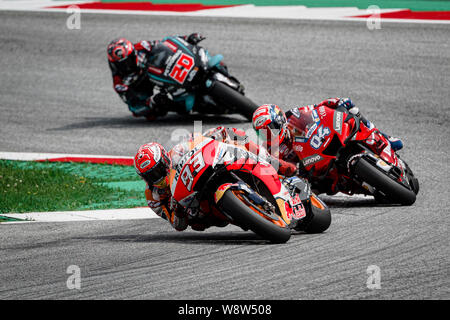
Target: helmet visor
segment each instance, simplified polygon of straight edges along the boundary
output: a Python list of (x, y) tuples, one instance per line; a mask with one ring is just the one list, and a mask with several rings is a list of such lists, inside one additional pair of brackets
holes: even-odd
[(272, 141), (276, 141), (278, 139), (279, 143), (284, 133), (284, 127), (280, 127), (279, 125), (274, 122), (272, 122), (265, 127), (267, 128), (261, 128), (263, 129), (256, 130), (256, 132), (258, 136), (262, 141), (266, 141), (270, 145)]
[(141, 177), (146, 181), (148, 185), (152, 185), (159, 186), (167, 175), (168, 173), (168, 169), (164, 161), (162, 159), (160, 162), (147, 172), (141, 174)]
[(117, 68), (122, 72), (125, 74), (129, 74), (137, 71), (136, 56), (134, 50), (133, 50), (131, 54), (125, 59), (116, 63)]
[(309, 110), (304, 108), (299, 111), (300, 115), (297, 117), (291, 117), (289, 122), (288, 125), (291, 130), (296, 137), (303, 137), (301, 138), (307, 137), (309, 131), (314, 124), (318, 121), (317, 117), (313, 116), (315, 111)]

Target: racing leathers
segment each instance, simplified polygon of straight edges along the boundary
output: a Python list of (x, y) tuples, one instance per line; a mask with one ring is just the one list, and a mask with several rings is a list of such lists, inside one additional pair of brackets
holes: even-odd
[(178, 231), (184, 231), (189, 226), (196, 231), (202, 231), (211, 226), (222, 227), (226, 226), (229, 223), (218, 219), (211, 215), (206, 214), (202, 212), (184, 208), (173, 198), (169, 187), (163, 189), (155, 187), (149, 187), (147, 184), (145, 192), (147, 202), (149, 207), (159, 216), (170, 223), (172, 227)]
[[(308, 173), (305, 168), (302, 161), (298, 158), (297, 154), (293, 148), (293, 135), (289, 128), (288, 138), (283, 140), (278, 146), (267, 145), (267, 149), (272, 156), (279, 159), (284, 161), (297, 167), (297, 175), (306, 178), (308, 177)], [(341, 107), (345, 108), (350, 111), (354, 112), (358, 112), (351, 100), (347, 98), (332, 98), (321, 101), (319, 104), (313, 104), (313, 108), (318, 108), (324, 106), (334, 109)], [(285, 113), (287, 119), (287, 123), (289, 124), (299, 109), (304, 107), (297, 107), (289, 110)], [(364, 123), (369, 127), (374, 127), (367, 119), (363, 118)]]
[[(185, 208), (174, 199), (171, 193), (169, 184), (164, 188), (160, 188), (153, 186), (146, 186), (145, 193), (148, 205), (157, 215), (166, 220), (178, 231), (183, 231), (189, 226), (196, 231), (202, 231), (211, 226), (222, 227), (226, 226), (228, 223), (215, 217), (214, 215), (205, 213), (198, 209)], [(172, 164), (175, 165), (183, 156), (189, 150), (185, 143), (181, 143), (173, 147), (173, 148), (169, 153), (172, 160)]]
[(148, 205), (157, 215), (166, 220), (178, 231), (184, 231), (188, 226), (188, 215), (184, 212), (184, 208), (179, 205), (173, 198), (170, 191), (169, 186), (163, 189), (155, 187), (149, 187), (147, 183), (145, 191), (145, 194)]

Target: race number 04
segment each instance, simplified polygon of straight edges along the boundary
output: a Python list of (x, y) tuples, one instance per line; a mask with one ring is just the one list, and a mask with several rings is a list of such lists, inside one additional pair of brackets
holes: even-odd
[(320, 126), (317, 130), (317, 134), (311, 137), (310, 145), (315, 149), (319, 149), (321, 146), (324, 140), (325, 136), (328, 136), (331, 132), (329, 128), (327, 127)]
[(194, 65), (194, 59), (190, 56), (186, 54), (182, 53), (184, 54), (181, 54), (171, 72), (169, 75), (172, 79), (176, 80), (178, 83), (183, 84), (188, 74)]

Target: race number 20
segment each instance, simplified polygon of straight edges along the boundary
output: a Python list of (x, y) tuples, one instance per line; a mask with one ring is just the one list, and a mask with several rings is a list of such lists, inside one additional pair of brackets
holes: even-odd
[(183, 84), (188, 74), (194, 65), (194, 59), (190, 56), (184, 53), (180, 55), (180, 56), (171, 71), (169, 75), (172, 79), (176, 80), (178, 83)]

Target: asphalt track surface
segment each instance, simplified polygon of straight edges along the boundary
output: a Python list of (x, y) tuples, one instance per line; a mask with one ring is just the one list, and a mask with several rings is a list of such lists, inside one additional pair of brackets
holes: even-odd
[[(246, 85), (248, 96), (258, 103), (276, 103), (285, 108), (318, 102), (327, 97), (350, 96), (366, 116), (386, 132), (403, 138), (406, 146), (401, 154), (420, 179), (421, 189), (416, 203), (409, 207), (376, 206), (370, 198), (347, 200), (326, 198), (332, 210), (333, 221), (329, 231), (318, 235), (295, 234), (286, 245), (269, 245), (250, 232), (245, 232), (235, 227), (213, 228), (205, 232), (176, 232), (163, 220), (113, 221), (0, 225), (0, 299), (449, 299), (449, 176), (450, 26), (383, 23), (381, 30), (369, 31), (364, 22), (293, 21), (159, 17), (82, 14), (81, 30), (67, 30), (65, 13), (34, 13), (0, 12), (1, 73), (0, 98), (0, 151), (6, 151), (133, 155), (141, 143), (156, 140), (171, 146), (171, 133), (178, 128), (192, 130), (194, 120), (202, 120), (204, 128), (223, 124), (247, 129), (249, 125), (238, 114), (216, 118), (201, 116), (181, 117), (173, 115), (154, 123), (131, 117), (126, 107), (113, 92), (105, 54), (106, 43), (117, 35), (136, 40), (199, 31), (208, 36), (203, 45), (213, 53), (222, 53), (232, 73)], [(81, 268), (81, 290), (67, 290), (67, 267), (75, 264)], [(366, 285), (369, 265), (377, 265), (381, 271), (381, 289), (371, 291)]]

